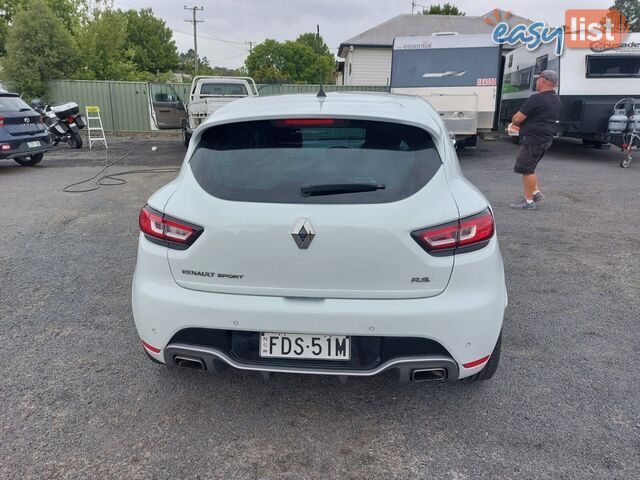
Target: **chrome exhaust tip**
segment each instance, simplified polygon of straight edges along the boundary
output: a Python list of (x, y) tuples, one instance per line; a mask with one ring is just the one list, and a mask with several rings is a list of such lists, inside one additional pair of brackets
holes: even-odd
[(199, 358), (190, 357), (182, 356), (176, 356), (174, 357), (174, 361), (177, 366), (182, 368), (186, 368), (198, 370), (206, 370), (206, 366), (203, 360)]
[(411, 382), (418, 382), (441, 381), (447, 379), (447, 370), (443, 368), (429, 368), (427, 369), (416, 369), (412, 371), (411, 376)]

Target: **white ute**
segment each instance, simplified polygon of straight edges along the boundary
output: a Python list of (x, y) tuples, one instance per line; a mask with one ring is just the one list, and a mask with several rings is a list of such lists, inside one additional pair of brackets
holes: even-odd
[(210, 115), (223, 106), (233, 101), (247, 97), (258, 96), (257, 86), (252, 78), (246, 77), (202, 76), (197, 76), (192, 81), (189, 98), (187, 114), (187, 121), (182, 130), (184, 143), (187, 147), (194, 130)]
[(151, 196), (139, 217), (141, 231), (132, 294), (134, 319), (144, 348), (152, 359), (169, 365), (216, 372), (229, 366), (244, 370), (350, 376), (368, 376), (394, 370), (402, 381), (491, 379), (499, 362), (503, 318), (508, 299), (492, 209), (484, 196), (463, 177), (453, 145), (438, 113), (422, 98), (400, 95), (364, 93), (331, 93), (326, 96), (292, 95), (243, 99), (220, 108), (195, 130), (178, 177)]

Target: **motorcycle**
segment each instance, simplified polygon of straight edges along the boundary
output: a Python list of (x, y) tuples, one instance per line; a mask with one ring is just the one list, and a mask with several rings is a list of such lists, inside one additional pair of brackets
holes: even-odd
[(86, 124), (84, 116), (80, 114), (78, 105), (74, 102), (69, 102), (52, 106), (44, 104), (35, 99), (31, 104), (32, 108), (42, 115), (44, 123), (48, 130), (54, 144), (62, 142), (68, 143), (71, 148), (78, 149), (82, 148), (83, 142), (79, 130), (85, 128)]

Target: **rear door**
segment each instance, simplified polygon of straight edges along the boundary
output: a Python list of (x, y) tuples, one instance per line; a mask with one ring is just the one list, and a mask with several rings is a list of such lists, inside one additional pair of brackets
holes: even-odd
[[(306, 119), (250, 122), (213, 127), (203, 133), (180, 186), (166, 206), (166, 214), (203, 226), (205, 231), (188, 250), (168, 250), (168, 260), (176, 283), (186, 288), (214, 292), (298, 297), (343, 298), (415, 298), (436, 295), (446, 288), (453, 266), (453, 257), (435, 257), (425, 252), (410, 236), (413, 230), (458, 219), (457, 209), (446, 184), (439, 154), (427, 131), (403, 125), (357, 120)], [(371, 190), (346, 193), (362, 186)]]
[(152, 117), (156, 127), (160, 129), (174, 129), (181, 128), (187, 117), (186, 107), (174, 88), (170, 84), (162, 83), (149, 83), (149, 92), (152, 109)]

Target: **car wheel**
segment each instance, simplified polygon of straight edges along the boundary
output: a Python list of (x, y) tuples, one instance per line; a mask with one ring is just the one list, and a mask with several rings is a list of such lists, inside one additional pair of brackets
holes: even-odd
[(476, 374), (471, 376), (462, 380), (471, 382), (488, 380), (492, 378), (497, 370), (499, 363), (500, 358), (502, 335), (502, 331), (496, 344), (489, 360), (485, 366), (481, 371)]
[(32, 166), (37, 164), (41, 161), (42, 161), (44, 155), (45, 154), (41, 153), (40, 154), (30, 155), (31, 156), (19, 157), (13, 159), (19, 164), (23, 166)]
[(183, 128), (182, 131), (182, 137), (184, 146), (188, 148), (190, 142), (191, 136), (187, 131), (186, 128)]
[(82, 148), (83, 144), (82, 138), (80, 134), (76, 132), (72, 132), (68, 138), (67, 137), (67, 142), (70, 146), (71, 148), (78, 149)]

